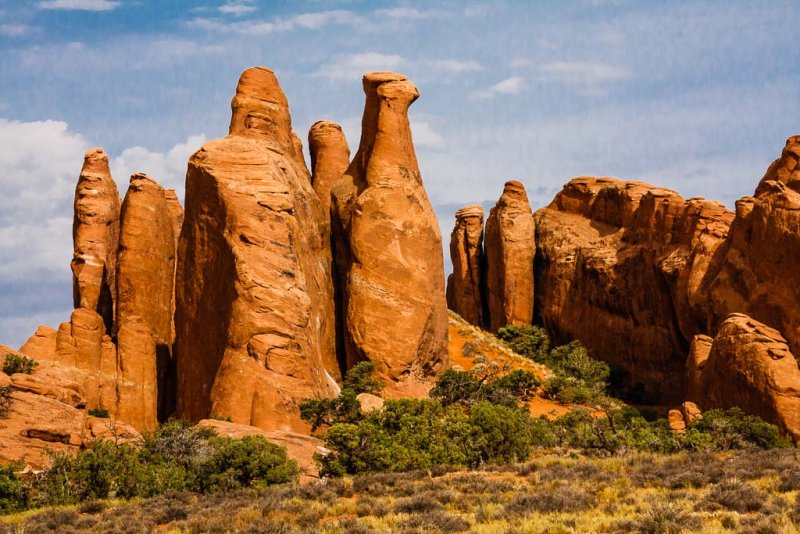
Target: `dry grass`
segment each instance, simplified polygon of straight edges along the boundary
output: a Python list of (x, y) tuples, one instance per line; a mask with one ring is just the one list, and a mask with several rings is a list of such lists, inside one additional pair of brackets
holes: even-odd
[(395, 532), (406, 533), (453, 532), (498, 533), (734, 532), (800, 534), (800, 491), (793, 480), (799, 464), (796, 449), (719, 455), (629, 456), (622, 458), (589, 459), (547, 456), (522, 464), (489, 471), (379, 474), (350, 478), (202, 496), (182, 493), (133, 502), (108, 501), (67, 508), (53, 508), (2, 518), (0, 532), (175, 532), (374, 533)]

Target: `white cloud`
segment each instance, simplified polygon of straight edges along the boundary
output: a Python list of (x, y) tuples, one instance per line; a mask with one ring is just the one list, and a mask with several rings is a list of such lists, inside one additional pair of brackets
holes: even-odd
[(22, 24), (0, 24), (0, 35), (8, 37), (21, 37), (27, 35), (32, 32), (33, 28), (30, 26)]
[(82, 135), (69, 131), (67, 123), (55, 121), (19, 122), (0, 119), (0, 170), (3, 193), (0, 197), (0, 258), (0, 279), (10, 281), (59, 272), (68, 268), (71, 255), (71, 210), (75, 184), (82, 165), (83, 155), (90, 145)]
[(478, 91), (472, 94), (472, 98), (485, 99), (492, 98), (499, 95), (514, 95), (520, 93), (523, 87), (523, 78), (516, 76), (512, 76), (497, 83), (491, 86), (487, 90)]
[(121, 2), (117, 0), (41, 0), (36, 5), (39, 9), (52, 10), (73, 10), (96, 11), (108, 11), (120, 7)]
[(426, 121), (421, 121), (417, 122), (412, 120), (411, 125), (413, 140), (415, 147), (421, 147), (430, 148), (436, 150), (440, 150), (446, 147), (444, 138), (440, 133), (436, 131), (430, 123)]
[(206, 141), (205, 134), (190, 136), (185, 142), (176, 144), (166, 152), (155, 152), (143, 147), (138, 146), (127, 148), (111, 162), (111, 171), (121, 191), (125, 191), (129, 177), (136, 172), (143, 172), (166, 188), (174, 188), (182, 200), (183, 196), (188, 158)]
[(539, 70), (544, 80), (557, 82), (569, 85), (587, 87), (595, 87), (625, 81), (632, 77), (631, 71), (624, 67), (595, 62), (580, 62), (558, 61), (542, 65)]
[(239, 2), (228, 2), (222, 5), (218, 8), (219, 12), (236, 16), (240, 16), (254, 11), (258, 8), (249, 1), (243, 1)]
[(387, 17), (395, 19), (420, 20), (443, 17), (447, 15), (445, 12), (438, 10), (428, 10), (422, 11), (414, 8), (406, 7), (397, 7), (393, 8), (381, 9), (375, 11), (375, 15), (382, 17)]
[(390, 55), (373, 52), (366, 52), (364, 53), (339, 55), (319, 68), (315, 74), (330, 80), (349, 80), (360, 79), (363, 74), (370, 71), (397, 70), (407, 63), (405, 59), (398, 55)]

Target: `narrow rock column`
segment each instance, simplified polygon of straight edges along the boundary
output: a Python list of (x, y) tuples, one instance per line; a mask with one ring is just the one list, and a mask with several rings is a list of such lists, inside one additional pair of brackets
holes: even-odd
[(535, 252), (533, 216), (524, 186), (519, 181), (510, 181), (505, 184), (503, 193), (498, 202), (491, 210), (486, 225), (484, 242), (487, 262), (486, 285), (486, 296), (489, 314), (488, 326), (495, 333), (500, 327), (517, 324), (531, 324), (533, 316), (534, 298), (534, 278), (533, 263)]
[(312, 184), (323, 206), (326, 218), (330, 219), (331, 189), (340, 179), (349, 166), (350, 152), (346, 139), (341, 127), (337, 124), (329, 121), (318, 121), (310, 128), (308, 137), (312, 171)]
[[(168, 204), (164, 189), (144, 174), (133, 174), (121, 209), (120, 244), (118, 260), (116, 332), (122, 332), (128, 325), (127, 335), (118, 334), (118, 346), (121, 387), (120, 392), (125, 391), (129, 398), (120, 397), (120, 405), (127, 415), (126, 422), (141, 430), (150, 430), (157, 418), (166, 419), (174, 410), (174, 398), (171, 391), (176, 387), (172, 361), (173, 325), (173, 287), (175, 272), (175, 260), (174, 215)], [(152, 342), (141, 344), (146, 330), (152, 338)], [(147, 361), (131, 361), (132, 357)]]
[(75, 308), (84, 308), (98, 312), (101, 316), (109, 333), (113, 326), (117, 246), (119, 234), (120, 201), (118, 191), (109, 169), (108, 157), (101, 148), (93, 148), (85, 153), (84, 162), (75, 192), (73, 230), (74, 252), (71, 267), (73, 274), (73, 299)]
[(403, 388), (403, 383), (419, 383), (443, 370), (447, 362), (447, 318), (440, 230), (423, 185), (413, 145), (407, 112), (409, 107), (419, 96), (417, 89), (403, 74), (377, 72), (364, 75), (363, 83), (366, 99), (359, 149), (348, 169), (333, 191), (332, 225), (334, 229), (337, 275), (343, 297), (345, 347), (348, 367), (361, 360), (374, 361), (378, 375), (388, 382), (388, 391)]
[(483, 245), (483, 231), (484, 215), (483, 208), (479, 205), (471, 205), (459, 209), (455, 215), (456, 221), (455, 226), (451, 234), (450, 247), (450, 253), (453, 266), (453, 273), (448, 277), (447, 290), (447, 297), (448, 307), (457, 313), (465, 320), (471, 324), (478, 326), (484, 326), (484, 319), (483, 300), (481, 294), (481, 279), (484, 262)]

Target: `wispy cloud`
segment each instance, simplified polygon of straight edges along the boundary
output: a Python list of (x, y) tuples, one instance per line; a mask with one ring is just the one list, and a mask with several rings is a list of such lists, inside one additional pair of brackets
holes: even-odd
[(632, 77), (631, 71), (624, 67), (598, 62), (580, 62), (558, 61), (545, 64), (540, 67), (539, 71), (545, 79), (570, 85), (578, 85), (591, 86), (626, 81)]
[(447, 59), (443, 60), (429, 60), (424, 62), (424, 65), (437, 70), (457, 73), (464, 72), (468, 72), (481, 71), (483, 68), (481, 64), (475, 61), (469, 60), (460, 60)]
[(117, 8), (121, 6), (121, 1), (115, 0), (41, 0), (35, 6), (40, 9), (51, 10), (73, 10), (96, 11), (109, 11)]
[(422, 20), (436, 18), (442, 18), (448, 16), (447, 12), (440, 10), (420, 10), (408, 7), (397, 7), (393, 8), (389, 8), (376, 10), (375, 13), (378, 17), (386, 17), (395, 19), (418, 20)]
[(514, 95), (520, 93), (523, 88), (524, 81), (522, 77), (518, 76), (513, 76), (496, 83), (485, 90), (474, 92), (472, 95), (473, 98), (482, 99), (486, 99), (493, 98), (499, 95)]
[(358, 79), (366, 72), (384, 70), (396, 70), (407, 64), (407, 61), (399, 55), (389, 55), (376, 52), (363, 52), (365, 53), (350, 54), (335, 56), (333, 60), (323, 65), (316, 71), (315, 75), (336, 81)]
[(233, 32), (242, 34), (261, 35), (279, 32), (286, 32), (298, 29), (318, 30), (330, 25), (360, 25), (366, 23), (364, 18), (350, 11), (340, 10), (325, 11), (299, 14), (291, 17), (268, 20), (249, 20), (237, 22), (228, 22), (218, 19), (198, 17), (187, 22), (187, 26), (210, 31)]
[(232, 15), (236, 16), (240, 16), (257, 10), (257, 7), (253, 5), (251, 0), (242, 0), (237, 2), (235, 1), (227, 2), (219, 7), (218, 10), (220, 13)]
[(7, 24), (0, 24), (0, 35), (7, 37), (22, 37), (31, 33), (34, 29), (33, 27), (23, 24), (16, 24), (11, 23)]

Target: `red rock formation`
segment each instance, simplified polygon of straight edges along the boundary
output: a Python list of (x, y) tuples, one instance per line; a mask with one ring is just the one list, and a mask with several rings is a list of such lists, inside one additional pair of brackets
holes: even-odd
[(311, 186), (307, 170), (297, 162), (287, 101), (272, 71), (259, 67), (243, 72), (233, 99), (230, 135), (207, 143), (190, 159), (186, 183), (185, 218), (179, 246), (176, 292), (176, 355), (178, 366), (178, 407), (180, 415), (197, 421), (212, 413), (233, 418), (233, 422), (268, 428), (304, 430), (296, 404), (303, 398), (335, 395), (339, 368), (334, 349), (333, 307), (329, 244), (325, 235), (323, 209)]
[(533, 263), (535, 250), (533, 217), (524, 186), (520, 182), (510, 181), (505, 184), (503, 193), (495, 207), (491, 209), (486, 225), (485, 236), (486, 271), (485, 281), (486, 303), (489, 315), (487, 324), (491, 330), (496, 332), (500, 327), (511, 324), (530, 324), (533, 318), (534, 272)]
[(330, 218), (331, 190), (347, 169), (349, 165), (350, 151), (344, 134), (341, 127), (337, 124), (329, 121), (318, 121), (310, 128), (308, 137), (312, 171), (312, 183), (315, 190), (322, 203), (325, 216)]
[(116, 266), (116, 257), (119, 229), (120, 201), (116, 185), (110, 174), (107, 155), (99, 148), (93, 148), (86, 152), (83, 166), (75, 192), (73, 232), (74, 253), (71, 265), (73, 277), (74, 308), (85, 308), (96, 311), (102, 316), (109, 333), (113, 324)]
[[(118, 352), (118, 416), (140, 430), (152, 430), (157, 422), (158, 386), (165, 392), (175, 384), (169, 375), (173, 337), (173, 287), (175, 272), (175, 246), (174, 229), (176, 216), (167, 201), (163, 188), (144, 174), (133, 174), (122, 206), (118, 260), (116, 325)], [(161, 419), (166, 418), (175, 407), (167, 405), (165, 398), (160, 407)]]
[(362, 82), (366, 96), (360, 147), (346, 173), (333, 189), (332, 223), (334, 230), (337, 273), (342, 295), (344, 349), (349, 367), (360, 360), (375, 361), (376, 375), (388, 382), (388, 391), (405, 388), (405, 384), (423, 381), (443, 369), (447, 361), (447, 322), (441, 237), (436, 218), (423, 186), (411, 136), (407, 113), (408, 108), (419, 96), (417, 89), (404, 75), (379, 72), (365, 75)]
[(166, 189), (164, 193), (165, 199), (171, 215), (176, 248), (182, 225), (184, 216), (184, 212), (179, 200), (174, 189)]
[(800, 441), (800, 368), (786, 341), (778, 331), (743, 314), (731, 314), (722, 324), (714, 340), (712, 348), (702, 372), (697, 399), (699, 405), (704, 409), (739, 407), (748, 413), (757, 415), (778, 426)]
[(536, 212), (536, 318), (559, 341), (578, 339), (585, 344), (593, 356), (617, 365), (627, 373), (626, 384), (631, 387), (644, 388), (646, 396), (671, 402), (681, 401), (685, 386), (684, 367), (690, 341), (696, 334), (705, 333), (708, 313), (707, 273), (725, 239), (732, 215), (720, 204), (699, 199), (685, 200), (675, 192), (636, 182), (625, 182), (608, 178), (576, 178), (569, 182), (548, 207)]
[(484, 326), (484, 305), (482, 297), (482, 272), (484, 268), (483, 237), (483, 225), (484, 219), (483, 208), (479, 205), (470, 205), (460, 209), (455, 213), (456, 222), (450, 238), (450, 254), (454, 272), (448, 277), (446, 294), (447, 298), (448, 308), (456, 312), (465, 320), (471, 324), (478, 326)]
[(729, 239), (721, 253), (721, 258), (707, 276), (712, 280), (708, 294), (711, 310), (708, 321), (708, 332), (714, 332), (730, 313), (741, 312), (780, 331), (786, 338), (793, 353), (800, 356), (800, 287), (796, 273), (800, 272), (800, 167), (797, 163), (800, 152), (800, 136), (789, 137), (781, 156), (769, 168), (757, 188), (755, 197), (745, 197), (736, 202), (736, 216), (731, 225)]

